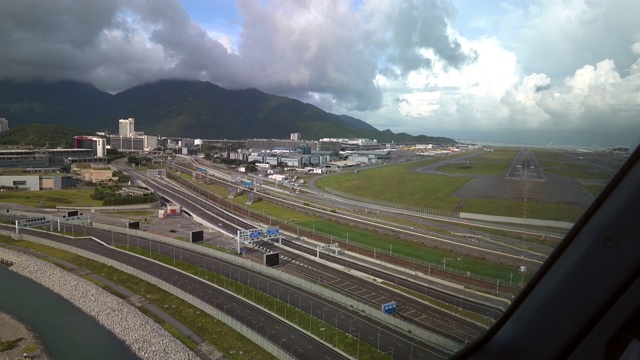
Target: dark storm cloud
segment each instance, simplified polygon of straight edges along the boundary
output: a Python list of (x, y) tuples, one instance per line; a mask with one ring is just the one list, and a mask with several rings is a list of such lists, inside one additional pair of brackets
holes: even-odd
[(117, 9), (117, 4), (108, 1), (71, 3), (64, 1), (27, 1), (7, 1), (0, 3), (0, 44), (3, 54), (0, 58), (0, 77), (27, 80), (38, 78), (52, 79), (61, 78), (81, 79), (84, 75), (79, 72), (89, 71), (101, 61), (96, 54), (100, 47), (98, 38), (103, 29), (110, 26)]
[(398, 2), (381, 13), (382, 18), (375, 25), (381, 32), (382, 36), (387, 39), (383, 50), (390, 51), (387, 59), (388, 65), (397, 67), (402, 75), (423, 68), (430, 68), (434, 59), (425, 56), (421, 51), (429, 49), (448, 66), (459, 68), (464, 65), (475, 60), (476, 53), (467, 54), (463, 52), (460, 43), (448, 34), (448, 20), (455, 16), (455, 11), (449, 2), (432, 0), (430, 1), (404, 1)]
[(262, 90), (304, 99), (316, 99), (323, 104), (354, 110), (375, 110), (382, 105), (382, 91), (374, 82), (381, 70), (403, 76), (414, 70), (430, 68), (436, 59), (422, 54), (426, 49), (448, 66), (457, 67), (473, 59), (461, 51), (460, 44), (447, 34), (447, 19), (455, 14), (446, 1), (391, 2), (384, 0), (375, 0), (355, 5), (342, 0), (289, 1), (285, 0), (260, 1), (240, 0), (237, 7), (244, 21), (236, 53), (232, 52), (191, 20), (177, 0), (144, 1), (104, 0), (97, 1), (27, 0), (0, 3), (0, 44), (4, 52), (0, 60), (0, 78), (20, 80), (44, 79), (49, 80), (67, 79), (91, 82), (102, 89), (114, 92), (142, 83), (164, 78), (177, 78), (207, 80), (228, 88), (258, 87)]
[(177, 1), (127, 1), (109, 0), (72, 2), (55, 0), (3, 2), (0, 6), (0, 45), (3, 49), (3, 55), (0, 59), (0, 78), (19, 80), (43, 79), (48, 80), (68, 79), (92, 82), (107, 91), (118, 91), (134, 85), (163, 78), (180, 78), (210, 80), (232, 87), (245, 86), (250, 83), (242, 75), (237, 55), (228, 54), (225, 48), (218, 42), (210, 38), (202, 28), (193, 23)]
[(541, 92), (547, 90), (549, 90), (551, 88), (551, 84), (546, 84), (544, 85), (537, 85), (535, 88), (535, 92)]

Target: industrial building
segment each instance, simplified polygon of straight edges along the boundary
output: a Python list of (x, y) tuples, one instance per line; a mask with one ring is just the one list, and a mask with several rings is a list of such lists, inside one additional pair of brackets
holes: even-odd
[(106, 147), (107, 149), (106, 139), (102, 137), (90, 136), (74, 136), (74, 148), (79, 149), (93, 149), (95, 157), (106, 157)]
[(320, 139), (320, 143), (340, 143), (342, 151), (347, 150), (373, 150), (382, 148), (381, 144), (377, 143), (377, 140), (373, 139), (374, 140), (363, 138), (324, 138)]
[(126, 119), (120, 119), (119, 122), (119, 133), (118, 131), (119, 136), (124, 137), (128, 137), (133, 136), (135, 131), (134, 128), (134, 118), (130, 118)]
[(29, 170), (35, 170), (54, 171), (69, 167), (72, 162), (77, 161), (95, 159), (93, 149), (42, 149), (40, 150), (0, 150), (0, 168), (21, 168)]
[(0, 187), (17, 189), (21, 191), (57, 190), (72, 188), (77, 185), (77, 180), (70, 175), (58, 174), (53, 175), (12, 175), (0, 176)]
[(267, 164), (274, 166), (281, 164), (287, 167), (295, 167), (316, 166), (331, 161), (332, 155), (309, 154), (283, 153), (263, 152), (261, 153), (253, 153), (249, 155), (247, 161), (250, 162), (254, 161), (258, 163)]
[(158, 137), (156, 136), (144, 135), (144, 132), (135, 132), (135, 122), (134, 118), (119, 119), (119, 131), (118, 135), (109, 135), (110, 147), (122, 152), (145, 153), (150, 151), (158, 147)]
[(376, 151), (355, 151), (346, 155), (347, 160), (361, 164), (368, 165), (378, 164), (383, 163), (391, 159), (391, 151), (378, 150)]

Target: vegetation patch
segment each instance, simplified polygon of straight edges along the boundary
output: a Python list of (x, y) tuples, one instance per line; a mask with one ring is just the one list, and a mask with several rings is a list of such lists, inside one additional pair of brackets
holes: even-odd
[(158, 198), (152, 193), (141, 195), (126, 195), (121, 193), (122, 187), (114, 185), (109, 185), (107, 186), (98, 186), (94, 188), (94, 193), (91, 195), (92, 199), (101, 201), (103, 206), (107, 206), (141, 204), (149, 203), (158, 201)]
[(411, 169), (431, 163), (426, 161), (422, 161), (417, 163), (396, 165), (381, 167), (355, 173), (347, 173), (324, 176), (316, 182), (317, 186), (324, 189), (328, 188), (352, 194), (357, 196), (394, 203), (418, 206), (452, 211), (460, 201), (450, 196), (467, 183), (472, 178), (464, 177), (456, 177), (428, 174), (411, 171)]
[(8, 341), (0, 342), (0, 352), (2, 352), (12, 350), (18, 347), (19, 343), (24, 339), (22, 338), (18, 338), (13, 340)]
[(43, 191), (15, 192), (0, 192), (0, 202), (24, 205), (34, 207), (54, 208), (58, 205), (84, 207), (94, 207), (101, 206), (101, 202), (90, 198), (94, 190), (41, 190)]
[(485, 199), (469, 198), (465, 203), (463, 211), (473, 213), (501, 216), (515, 217), (547, 220), (554, 220), (572, 222), (577, 221), (585, 211), (584, 207), (556, 204), (548, 204), (529, 201), (530, 202), (496, 199)]
[(611, 180), (612, 175), (595, 169), (588, 165), (582, 164), (578, 164), (574, 162), (545, 161), (541, 161), (540, 164), (545, 172), (561, 176), (577, 179), (590, 179)]
[(503, 162), (499, 163), (486, 162), (482, 161), (475, 161), (471, 160), (470, 162), (442, 166), (437, 169), (440, 172), (448, 174), (473, 175), (494, 176), (499, 176), (505, 173), (508, 167), (508, 164)]

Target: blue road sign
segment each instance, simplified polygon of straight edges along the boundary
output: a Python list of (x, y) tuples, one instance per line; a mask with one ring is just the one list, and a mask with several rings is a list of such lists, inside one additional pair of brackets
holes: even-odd
[(279, 234), (279, 229), (267, 229), (267, 236), (275, 236)]
[(395, 302), (390, 302), (392, 303), (383, 304), (382, 307), (382, 312), (389, 315), (394, 314), (396, 313), (397, 303)]

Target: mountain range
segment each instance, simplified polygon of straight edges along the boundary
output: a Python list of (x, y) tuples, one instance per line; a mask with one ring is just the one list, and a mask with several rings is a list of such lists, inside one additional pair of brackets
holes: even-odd
[(379, 142), (414, 143), (451, 143), (455, 141), (446, 137), (414, 136), (404, 133), (395, 134), (389, 130), (381, 131), (361, 120), (344, 115), (338, 115), (326, 112), (314, 106), (291, 98), (268, 94), (256, 89), (228, 90), (208, 82), (179, 80), (163, 80), (153, 83), (140, 85), (116, 94), (111, 94), (100, 90), (92, 85), (73, 81), (18, 83), (10, 81), (0, 81), (0, 116), (9, 120), (10, 128), (29, 124), (62, 125), (92, 133), (99, 131), (117, 133), (118, 119), (135, 117), (135, 130), (152, 135), (214, 139), (289, 138), (291, 133), (301, 133), (304, 139), (315, 140), (328, 137), (339, 138), (366, 138), (375, 139)]

